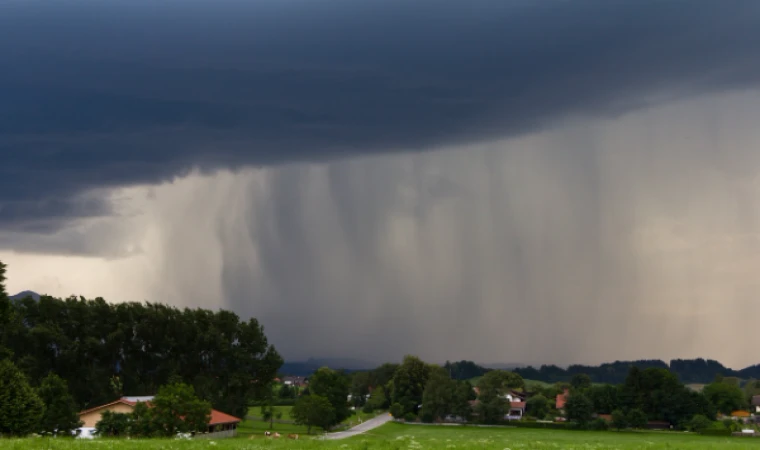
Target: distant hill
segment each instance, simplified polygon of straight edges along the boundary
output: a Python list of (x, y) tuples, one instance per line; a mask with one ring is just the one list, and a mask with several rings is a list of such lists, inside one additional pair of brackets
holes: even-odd
[(344, 370), (348, 372), (360, 371), (373, 369), (380, 365), (379, 363), (370, 362), (351, 358), (310, 358), (305, 361), (289, 361), (284, 363), (280, 369), (280, 373), (285, 375), (300, 376), (306, 376), (310, 375), (318, 369), (325, 366), (336, 370)]
[(35, 292), (26, 290), (28, 291), (23, 291), (15, 295), (9, 297), (10, 300), (15, 301), (21, 300), (25, 298), (30, 297), (34, 299), (35, 301), (39, 301), (40, 297), (40, 295)]

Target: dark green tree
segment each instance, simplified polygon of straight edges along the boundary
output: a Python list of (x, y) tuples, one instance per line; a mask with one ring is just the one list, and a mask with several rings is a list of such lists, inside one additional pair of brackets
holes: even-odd
[(66, 380), (79, 410), (110, 402), (124, 391), (134, 395), (152, 395), (173, 377), (193, 386), (199, 397), (210, 402), (217, 409), (238, 416), (245, 416), (249, 403), (261, 397), (282, 363), (280, 356), (268, 342), (259, 323), (254, 319), (244, 321), (229, 311), (211, 311), (199, 309), (179, 309), (160, 304), (122, 303), (111, 304), (100, 298), (92, 300), (76, 297), (61, 299), (44, 296), (37, 301), (31, 298), (8, 302), (3, 288), (0, 297), (0, 359), (10, 357), (36, 387), (50, 371)]
[(45, 411), (39, 425), (38, 430), (43, 434), (54, 434), (60, 436), (73, 436), (75, 430), (81, 426), (82, 422), (79, 420), (78, 409), (74, 400), (69, 392), (66, 381), (51, 372), (49, 375), (42, 380), (42, 384), (37, 391), (38, 395), (45, 405)]
[(335, 411), (330, 401), (325, 397), (313, 394), (307, 396), (303, 396), (297, 400), (290, 413), (296, 423), (307, 426), (307, 431), (310, 435), (313, 426), (319, 427), (325, 430), (329, 429), (331, 425), (335, 423)]
[(384, 388), (381, 386), (372, 391), (368, 400), (367, 405), (369, 405), (372, 410), (376, 410), (386, 408), (388, 401)]
[(399, 403), (395, 403), (393, 404), (392, 404), (389, 411), (392, 416), (396, 419), (401, 419), (405, 416), (404, 407)]
[(439, 367), (431, 367), (427, 382), (423, 392), (422, 403), (422, 419), (428, 422), (445, 417), (452, 412), (454, 403), (454, 396), (456, 392), (456, 382), (451, 378), (446, 370)]
[(711, 427), (712, 423), (710, 419), (703, 415), (698, 414), (692, 417), (688, 424), (689, 429), (696, 432), (701, 432)]
[(580, 373), (573, 376), (570, 383), (573, 389), (580, 390), (586, 390), (592, 386), (592, 381), (588, 374)]
[(594, 411), (599, 414), (610, 414), (612, 411), (621, 407), (618, 398), (618, 389), (616, 386), (608, 385), (602, 385), (600, 386), (592, 386), (584, 391), (585, 395), (591, 400), (594, 405)]
[(487, 372), (479, 381), (478, 385), (481, 395), (485, 392), (494, 393), (498, 395), (502, 395), (513, 389), (523, 389), (525, 385), (523, 378), (518, 373), (502, 370), (495, 370)]
[(646, 428), (648, 423), (648, 419), (647, 414), (643, 411), (637, 408), (636, 408), (629, 411), (626, 416), (626, 420), (629, 426), (633, 428), (640, 429)]
[(615, 409), (617, 410), (612, 411), (611, 416), (612, 422), (612, 426), (619, 431), (628, 427), (628, 418), (624, 412), (619, 409)]
[(129, 432), (130, 436), (135, 437), (150, 437), (156, 435), (160, 435), (160, 430), (157, 429), (157, 425), (154, 419), (154, 411), (144, 402), (138, 402), (129, 416), (130, 421)]
[(454, 393), (452, 397), (451, 413), (464, 419), (465, 420), (470, 420), (472, 413), (472, 409), (469, 402), (476, 399), (476, 396), (472, 386), (469, 381), (464, 380), (455, 382)]
[(505, 399), (491, 393), (488, 393), (484, 395), (482, 393), (476, 406), (475, 411), (478, 415), (478, 419), (481, 423), (488, 424), (497, 424), (503, 421), (508, 411), (508, 405)]
[(702, 392), (708, 401), (720, 412), (727, 415), (736, 410), (745, 409), (749, 406), (743, 391), (738, 385), (731, 383), (727, 383), (724, 381), (712, 383), (704, 387)]
[(297, 389), (296, 387), (292, 387), (286, 384), (283, 384), (280, 388), (278, 392), (278, 396), (283, 399), (289, 399), (296, 398), (297, 394)]
[(44, 413), (44, 404), (35, 391), (29, 384), (23, 373), (10, 360), (2, 360), (0, 364), (0, 436), (25, 436), (37, 430)]
[(575, 392), (577, 393), (571, 393), (565, 405), (566, 416), (569, 421), (574, 422), (579, 428), (587, 428), (593, 418), (593, 403), (584, 394)]
[(548, 414), (551, 409), (551, 405), (549, 401), (545, 396), (539, 394), (531, 397), (527, 399), (526, 406), (526, 413), (531, 416), (537, 418), (542, 419)]
[(99, 436), (112, 437), (121, 437), (128, 436), (130, 432), (131, 420), (131, 414), (123, 413), (117, 413), (107, 410), (101, 415), (101, 419), (95, 424), (95, 434)]
[(178, 433), (186, 433), (206, 430), (211, 414), (211, 405), (207, 402), (200, 400), (195, 394), (193, 387), (182, 383), (177, 383), (161, 387), (151, 402), (152, 406), (151, 411), (153, 427), (158, 434), (169, 437), (174, 436)]
[(430, 366), (414, 356), (405, 356), (403, 362), (396, 370), (391, 382), (392, 386), (391, 402), (401, 404), (404, 409), (404, 413), (416, 413), (419, 405), (422, 403), (422, 397), (430, 372)]
[(309, 382), (310, 395), (324, 397), (329, 401), (333, 409), (332, 417), (334, 422), (327, 425), (333, 425), (339, 423), (350, 416), (351, 412), (347, 404), (347, 399), (349, 391), (349, 380), (344, 374), (328, 368), (324, 367), (319, 369), (310, 377)]

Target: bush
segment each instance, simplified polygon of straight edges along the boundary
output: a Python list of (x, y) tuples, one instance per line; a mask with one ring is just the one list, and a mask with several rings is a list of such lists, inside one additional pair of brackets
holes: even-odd
[(410, 412), (404, 415), (404, 420), (407, 422), (416, 422), (417, 420), (417, 416), (414, 414)]
[(366, 403), (362, 409), (362, 413), (363, 412), (366, 414), (371, 414), (374, 410), (374, 408), (372, 404), (370, 403)]
[(435, 417), (433, 413), (429, 411), (427, 411), (423, 409), (423, 410), (420, 417), (421, 417), (422, 422), (427, 423), (433, 423), (435, 419)]
[(628, 424), (633, 428), (642, 429), (647, 427), (648, 422), (648, 418), (646, 414), (642, 410), (638, 409), (631, 409), (626, 416)]
[(403, 418), (404, 410), (403, 406), (399, 403), (395, 403), (390, 407), (390, 411), (389, 411), (394, 418), (399, 419)]
[[(693, 416), (689, 423), (689, 428), (693, 431), (699, 432), (703, 432), (707, 430), (707, 429), (711, 427), (712, 423), (708, 418), (703, 415), (697, 415)], [(730, 434), (730, 430), (724, 430), (726, 431)], [(724, 431), (723, 429), (719, 431)]]
[(589, 428), (592, 430), (603, 431), (608, 429), (608, 424), (606, 420), (602, 418), (597, 418), (590, 423)]

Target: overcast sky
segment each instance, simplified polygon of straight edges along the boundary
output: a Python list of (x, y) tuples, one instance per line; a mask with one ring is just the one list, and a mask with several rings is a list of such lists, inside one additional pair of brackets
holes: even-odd
[(733, 367), (759, 363), (748, 340), (759, 316), (760, 215), (760, 2), (749, 0), (350, 0), (164, 0), (61, 1), (11, 0), (0, 3), (0, 259), (9, 265), (9, 290), (106, 298), (113, 302), (146, 300), (184, 306), (232, 309), (245, 318), (255, 316), (286, 359), (327, 356), (385, 360), (412, 353), (429, 360), (462, 359), (508, 363), (596, 363), (618, 359), (710, 357)]

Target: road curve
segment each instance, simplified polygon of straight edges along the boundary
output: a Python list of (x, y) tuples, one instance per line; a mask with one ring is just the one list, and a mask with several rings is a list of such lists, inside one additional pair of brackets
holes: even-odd
[(358, 435), (366, 432), (383, 425), (388, 422), (393, 420), (392, 415), (385, 413), (366, 421), (346, 431), (332, 433), (328, 433), (323, 436), (323, 439), (330, 440), (336, 440), (343, 439)]

